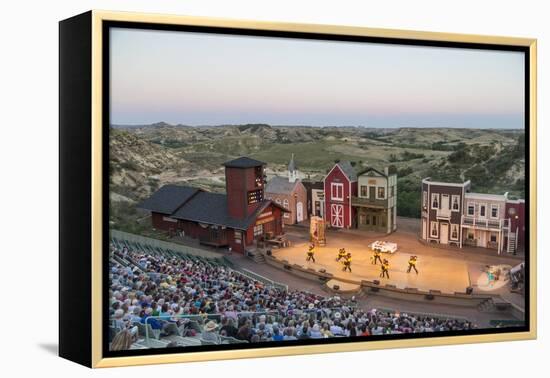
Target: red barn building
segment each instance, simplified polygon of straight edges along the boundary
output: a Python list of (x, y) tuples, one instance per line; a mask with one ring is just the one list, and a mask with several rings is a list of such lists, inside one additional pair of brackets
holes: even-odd
[(325, 197), (325, 219), (330, 226), (337, 228), (348, 228), (355, 227), (356, 213), (351, 201), (353, 196), (357, 196), (358, 186), (358, 181), (356, 172), (349, 161), (336, 163), (323, 180)]
[(226, 194), (211, 193), (192, 187), (168, 185), (162, 187), (150, 197), (137, 207), (150, 211), (154, 228), (171, 232), (176, 232), (198, 239), (203, 244), (219, 247), (229, 247), (238, 252), (244, 253), (247, 247), (253, 246), (257, 239), (268, 237), (277, 236), (283, 233), (282, 216), (287, 210), (269, 200), (264, 200), (264, 190), (265, 182), (264, 169), (265, 163), (245, 157), (237, 159), (224, 163), (226, 178)]

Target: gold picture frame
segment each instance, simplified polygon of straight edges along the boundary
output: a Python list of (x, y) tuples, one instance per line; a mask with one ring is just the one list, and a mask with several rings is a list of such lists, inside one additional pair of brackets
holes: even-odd
[[(90, 144), (90, 169), (84, 173), (90, 178), (82, 185), (90, 185), (89, 190), (89, 223), (77, 230), (69, 219), (62, 220), (61, 239), (65, 238), (69, 231), (85, 233), (89, 236), (89, 244), (81, 244), (80, 248), (89, 250), (84, 261), (76, 261), (65, 248), (77, 246), (76, 242), (62, 242), (60, 248), (60, 269), (61, 311), (69, 305), (63, 299), (77, 295), (70, 287), (70, 276), (64, 276), (69, 269), (88, 272), (84, 279), (90, 278), (90, 294), (83, 296), (90, 323), (77, 330), (68, 328), (66, 319), (61, 319), (60, 355), (91, 367), (107, 367), (276, 356), (398, 348), (535, 339), (537, 334), (536, 278), (537, 179), (536, 174), (537, 72), (537, 39), (372, 28), (347, 26), (267, 22), (154, 14), (115, 12), (95, 10), (61, 23), (60, 76), (66, 75), (64, 59), (69, 59), (83, 46), (65, 35), (82, 31), (89, 40), (83, 47), (89, 50), (90, 77), (83, 91), (90, 91), (89, 103), (83, 100), (82, 108), (88, 107), (89, 114), (83, 118), (61, 117), (61, 147), (63, 151), (65, 122), (77, 120), (90, 120), (89, 128), (82, 124), (83, 140)], [(116, 357), (104, 357), (103, 352), (103, 247), (104, 234), (103, 201), (105, 195), (104, 148), (105, 136), (103, 132), (105, 102), (103, 96), (104, 23), (113, 21), (133, 23), (230, 28), (285, 32), (311, 33), (433, 42), (443, 42), (490, 45), (519, 46), (528, 49), (529, 59), (528, 75), (529, 89), (529, 147), (529, 233), (526, 237), (529, 241), (529, 330), (524, 332), (467, 335), (391, 340), (361, 341), (328, 344), (177, 353)], [(88, 332), (85, 336), (77, 335), (85, 343), (90, 340), (90, 348), (78, 353), (72, 351), (76, 343), (68, 333)], [(60, 195), (66, 200), (61, 202), (61, 219), (66, 213), (66, 207), (79, 200), (78, 193), (70, 193), (68, 189)], [(60, 108), (62, 115), (77, 97), (70, 98), (62, 94)], [(61, 172), (61, 185), (63, 189), (64, 179), (75, 169), (68, 165)], [(60, 78), (62, 93), (65, 84), (71, 80)], [(68, 155), (61, 151), (62, 168)], [(83, 357), (80, 353), (89, 354), (88, 358)], [(82, 287), (76, 284), (74, 290)]]

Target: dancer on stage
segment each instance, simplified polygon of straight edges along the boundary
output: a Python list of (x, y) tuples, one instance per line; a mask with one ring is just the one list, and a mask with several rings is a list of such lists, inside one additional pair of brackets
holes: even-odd
[(380, 277), (383, 278), (384, 278), (385, 275), (389, 280), (389, 263), (387, 259), (384, 259), (382, 264), (381, 267), (381, 272)]
[(307, 254), (306, 262), (307, 261), (313, 261), (315, 264), (314, 251), (314, 244), (310, 244)]
[(345, 258), (346, 257), (346, 253), (345, 248), (340, 248), (338, 254), (337, 259), (336, 257), (336, 261), (339, 261)]
[(410, 256), (410, 258), (408, 262), (409, 266), (408, 265), (407, 273), (410, 273), (412, 268), (413, 268), (417, 275), (418, 273), (418, 271), (416, 267), (417, 260), (417, 256)]
[(344, 266), (343, 271), (349, 270), (350, 274), (352, 272), (351, 268), (351, 264), (352, 260), (351, 253), (347, 253), (347, 254), (344, 259), (343, 264)]
[(381, 253), (379, 249), (375, 249), (374, 252), (373, 258), (372, 259), (372, 263), (375, 265), (377, 265), (377, 261), (380, 261), (380, 264), (383, 264), (381, 257), (380, 258)]

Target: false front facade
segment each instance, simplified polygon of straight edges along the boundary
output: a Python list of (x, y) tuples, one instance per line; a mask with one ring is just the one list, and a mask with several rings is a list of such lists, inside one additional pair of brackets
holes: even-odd
[(470, 181), (459, 183), (448, 183), (433, 181), (428, 177), (422, 181), (421, 216), (421, 238), (429, 242), (461, 246), (462, 234), (461, 226), (463, 205), (466, 192), (470, 191)]
[(356, 222), (357, 228), (372, 231), (390, 233), (396, 230), (397, 226), (396, 222), (397, 214), (396, 198), (397, 194), (397, 176), (394, 174), (390, 175), (387, 167), (383, 173), (373, 168), (370, 168), (360, 174), (358, 178), (358, 193), (354, 193), (352, 197), (352, 206), (355, 208), (357, 216)]
[(421, 238), (429, 242), (454, 245), (460, 247), (467, 246), (487, 248), (496, 250), (499, 254), (503, 252), (514, 253), (523, 246), (525, 232), (524, 217), (524, 200), (510, 200), (507, 193), (501, 195), (470, 192), (470, 180), (463, 183), (453, 183), (435, 182), (427, 178), (422, 181), (422, 197), (421, 201), (422, 211), (422, 221)]

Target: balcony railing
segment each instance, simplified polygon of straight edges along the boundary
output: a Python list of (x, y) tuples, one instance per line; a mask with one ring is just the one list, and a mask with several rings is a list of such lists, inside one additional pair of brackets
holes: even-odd
[(498, 230), (505, 229), (509, 229), (509, 219), (500, 219), (480, 218), (471, 216), (467, 216), (463, 215), (462, 218), (462, 225), (466, 226), (470, 226), (474, 228), (493, 229)]
[(389, 203), (388, 199), (375, 199), (353, 196), (352, 197), (352, 206), (367, 207), (372, 207), (376, 208), (385, 209), (389, 207)]

